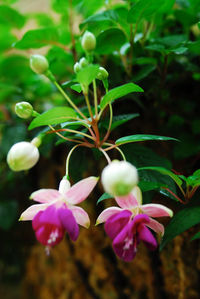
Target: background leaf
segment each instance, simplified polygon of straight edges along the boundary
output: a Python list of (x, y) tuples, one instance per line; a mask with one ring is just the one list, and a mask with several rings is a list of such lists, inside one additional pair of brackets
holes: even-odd
[(171, 140), (178, 141), (178, 139), (170, 137), (161, 136), (155, 135), (137, 134), (138, 135), (132, 135), (120, 138), (114, 142), (118, 145), (119, 145), (131, 142), (149, 141), (153, 140), (156, 141), (166, 141)]

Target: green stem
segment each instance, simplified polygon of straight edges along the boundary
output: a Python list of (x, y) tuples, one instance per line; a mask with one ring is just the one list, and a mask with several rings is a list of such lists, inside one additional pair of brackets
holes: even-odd
[(108, 145), (109, 147), (105, 149), (105, 151), (112, 150), (110, 149), (115, 149), (119, 151), (124, 161), (126, 161), (126, 158), (122, 150), (116, 145), (114, 145), (110, 143), (104, 142), (103, 145)]
[(55, 81), (53, 81), (53, 82), (57, 88), (68, 102), (79, 114), (79, 116), (80, 114), (82, 118), (86, 120), (87, 124), (88, 122), (88, 120), (85, 116), (80, 110), (72, 101), (69, 97), (64, 91), (60, 85)]
[(64, 131), (73, 133), (82, 135), (88, 138), (93, 140), (94, 142), (94, 138), (87, 134), (76, 130), (68, 129), (57, 129), (59, 130), (55, 130), (55, 132), (60, 132)]
[(84, 95), (87, 106), (91, 119), (93, 119), (93, 116), (90, 104), (89, 100), (88, 95), (87, 93), (84, 93)]
[(96, 81), (94, 78), (93, 82), (93, 86), (94, 96), (94, 100), (95, 112), (96, 120), (98, 120), (98, 108), (97, 93), (96, 85)]
[(51, 125), (48, 125), (50, 129), (56, 133), (56, 135), (57, 135), (63, 139), (67, 141), (75, 142), (78, 143), (82, 144), (82, 142), (80, 140), (72, 139), (65, 137), (54, 129)]
[(78, 144), (74, 146), (70, 151), (67, 157), (66, 162), (66, 177), (69, 177), (69, 161), (72, 154), (75, 149), (79, 146), (81, 146), (81, 144)]
[(99, 149), (104, 155), (109, 165), (111, 162), (111, 160), (107, 153), (106, 153), (104, 149), (100, 148)]
[(109, 136), (112, 123), (113, 117), (113, 113), (112, 106), (109, 102), (110, 116), (110, 117), (108, 129), (106, 134), (102, 142), (103, 144), (105, 140), (106, 141)]

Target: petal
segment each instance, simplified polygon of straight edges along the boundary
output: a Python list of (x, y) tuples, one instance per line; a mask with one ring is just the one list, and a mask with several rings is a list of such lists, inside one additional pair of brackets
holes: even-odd
[(68, 208), (71, 210), (71, 211), (77, 223), (82, 226), (86, 228), (88, 228), (90, 225), (90, 220), (88, 215), (85, 211), (85, 210), (80, 207), (74, 206), (72, 206)]
[(61, 195), (57, 190), (53, 189), (41, 189), (37, 191), (36, 191), (31, 194), (30, 199), (34, 199), (32, 200), (42, 203), (51, 203), (60, 197), (61, 197)]
[(39, 204), (33, 205), (26, 209), (21, 215), (19, 219), (21, 221), (32, 220), (39, 211), (42, 211), (46, 209), (49, 205), (49, 204), (45, 203), (47, 204)]
[(109, 237), (113, 240), (126, 225), (129, 221), (132, 214), (129, 210), (124, 210), (120, 212), (116, 214), (115, 214), (108, 218), (105, 224), (105, 230)]
[(142, 203), (142, 194), (141, 189), (137, 186), (135, 186), (132, 190), (131, 192), (133, 196), (137, 199), (137, 202), (140, 206)]
[(58, 211), (59, 218), (62, 224), (62, 225), (67, 232), (68, 232), (71, 239), (71, 240), (76, 241), (77, 237), (78, 239), (79, 232), (79, 228), (74, 216), (73, 215), (71, 211), (71, 210), (66, 207), (61, 207), (63, 208), (59, 208)]
[[(129, 225), (127, 224), (116, 237), (113, 242), (113, 248), (117, 256), (123, 260), (127, 262), (128, 262), (132, 261), (136, 254), (136, 243), (133, 235), (130, 230), (131, 230), (131, 225)], [(127, 239), (129, 243), (127, 246)]]
[(155, 220), (151, 218), (150, 217), (150, 222), (147, 224), (145, 225), (147, 226), (157, 233), (162, 235), (161, 236), (165, 235), (164, 234), (164, 226), (162, 224)]
[(87, 178), (82, 180), (77, 183), (70, 188), (66, 193), (67, 201), (72, 204), (77, 204), (81, 202), (86, 199), (95, 186), (98, 180), (98, 178), (96, 177), (89, 177)]
[(173, 216), (173, 212), (172, 210), (168, 208), (163, 205), (159, 204), (146, 204), (141, 206), (142, 211), (149, 216), (154, 217), (159, 217), (168, 216), (172, 217)]
[[(49, 205), (41, 214), (40, 218), (36, 220), (36, 216), (33, 220), (33, 225), (34, 231), (40, 225), (44, 225), (49, 224), (58, 227), (62, 227), (61, 221), (60, 220), (58, 216), (58, 210), (55, 205)], [(40, 220), (40, 223), (38, 223), (38, 220)]]
[(115, 199), (119, 206), (124, 209), (130, 209), (139, 205), (138, 204), (136, 197), (131, 193), (130, 192), (127, 196), (119, 197), (115, 197)]
[(143, 224), (141, 228), (140, 226), (140, 229), (138, 233), (138, 236), (139, 240), (143, 241), (146, 247), (151, 250), (155, 250), (157, 247), (157, 242), (155, 238), (148, 228), (144, 225)]
[(114, 215), (122, 211), (123, 211), (123, 209), (116, 207), (111, 207), (106, 209), (98, 216), (98, 217), (96, 221), (96, 225), (97, 225), (106, 221), (107, 221), (107, 219), (113, 215)]

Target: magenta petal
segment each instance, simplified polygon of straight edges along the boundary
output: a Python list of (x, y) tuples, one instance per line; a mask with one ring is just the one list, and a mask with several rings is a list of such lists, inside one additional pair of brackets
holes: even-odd
[(67, 208), (63, 207), (58, 209), (59, 218), (62, 224), (62, 225), (69, 234), (71, 240), (76, 241), (77, 237), (78, 239), (79, 231), (79, 227), (75, 219), (75, 218), (70, 210), (66, 207)]
[(142, 225), (142, 227), (140, 229), (138, 236), (139, 240), (143, 241), (146, 247), (151, 250), (155, 250), (157, 247), (157, 242), (156, 240), (148, 228), (144, 225)]
[(40, 243), (44, 245), (53, 246), (59, 243), (62, 239), (64, 234), (64, 230), (58, 217), (56, 208), (52, 205), (45, 210), (46, 211), (41, 211), (37, 213), (32, 222), (32, 225), (36, 235), (36, 237)]
[(119, 233), (129, 221), (132, 214), (131, 211), (127, 210), (123, 210), (123, 211), (113, 215), (110, 217), (108, 219), (105, 224), (105, 230), (109, 237), (113, 240)]
[(130, 223), (126, 225), (116, 237), (113, 242), (113, 248), (118, 257), (127, 262), (128, 262), (132, 261), (136, 254), (136, 250), (137, 242), (136, 237), (133, 235), (132, 230), (132, 223)]

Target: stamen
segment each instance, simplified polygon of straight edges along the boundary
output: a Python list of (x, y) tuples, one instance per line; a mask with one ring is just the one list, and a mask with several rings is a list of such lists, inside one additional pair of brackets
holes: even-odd
[(47, 242), (50, 246), (51, 244), (56, 242), (56, 240), (59, 236), (58, 229), (57, 229), (53, 231), (52, 231)]

